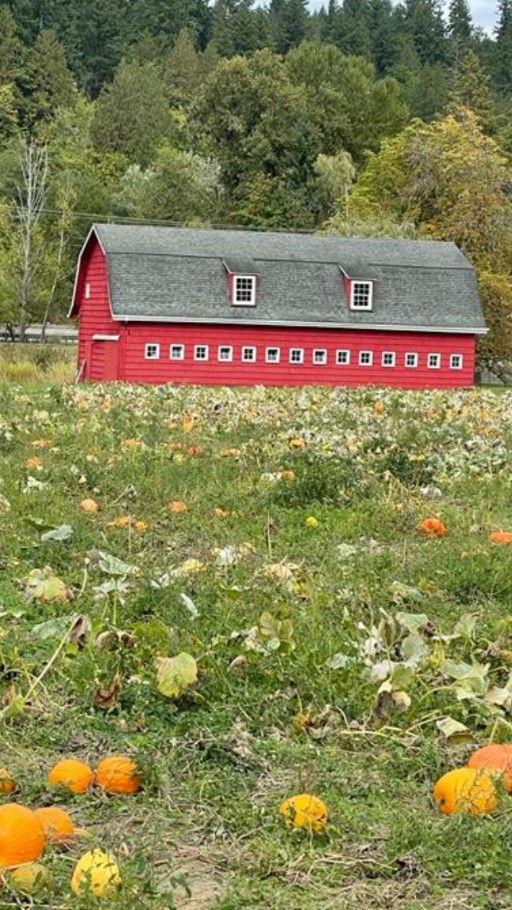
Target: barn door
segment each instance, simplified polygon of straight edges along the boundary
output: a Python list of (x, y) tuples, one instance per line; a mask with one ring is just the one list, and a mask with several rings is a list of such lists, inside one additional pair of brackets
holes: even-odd
[(91, 348), (91, 364), (90, 379), (93, 381), (115, 381), (119, 379), (119, 340), (116, 338), (93, 338)]

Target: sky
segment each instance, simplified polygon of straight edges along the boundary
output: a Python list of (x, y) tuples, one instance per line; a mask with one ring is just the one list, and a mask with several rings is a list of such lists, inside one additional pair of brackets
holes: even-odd
[(493, 30), (495, 24), (497, 4), (496, 0), (469, 0), (472, 15), (475, 25), (480, 27), (489, 32)]

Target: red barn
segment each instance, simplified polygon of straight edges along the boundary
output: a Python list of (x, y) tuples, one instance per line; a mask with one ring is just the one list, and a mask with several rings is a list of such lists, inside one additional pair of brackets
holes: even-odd
[(80, 255), (70, 315), (79, 318), (78, 376), (81, 380), (222, 385), (380, 384), (410, 388), (471, 386), (474, 378), (475, 336), (486, 332), (475, 276), (470, 263), (454, 244), (434, 241), (355, 239), (332, 236), (94, 224)]

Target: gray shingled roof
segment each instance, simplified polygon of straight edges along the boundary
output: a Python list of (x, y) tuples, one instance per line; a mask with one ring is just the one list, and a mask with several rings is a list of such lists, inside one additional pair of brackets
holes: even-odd
[[(100, 224), (93, 226), (107, 257), (112, 311), (117, 319), (169, 321), (312, 325), (348, 327), (416, 327), (483, 331), (485, 326), (473, 268), (454, 244), (434, 241), (358, 239), (332, 236)], [(259, 276), (256, 307), (231, 306), (227, 296), (226, 271), (249, 273), (249, 266)], [(372, 312), (352, 312), (345, 297), (342, 270), (352, 277), (375, 281)]]

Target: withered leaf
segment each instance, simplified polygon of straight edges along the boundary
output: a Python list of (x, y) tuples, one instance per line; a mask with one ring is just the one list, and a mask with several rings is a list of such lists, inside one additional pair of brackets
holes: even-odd
[(102, 710), (108, 710), (114, 707), (118, 701), (121, 689), (122, 679), (118, 672), (109, 686), (105, 687), (98, 687), (95, 692), (93, 702), (95, 707), (99, 708)]

